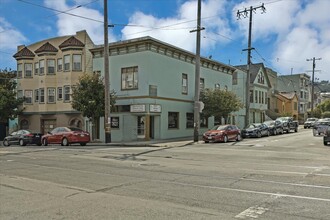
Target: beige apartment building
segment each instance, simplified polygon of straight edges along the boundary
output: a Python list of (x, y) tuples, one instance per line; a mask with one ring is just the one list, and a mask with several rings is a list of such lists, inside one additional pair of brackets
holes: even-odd
[(13, 56), (17, 61), (17, 92), (18, 96), (24, 96), (26, 99), (23, 105), (24, 109), (23, 114), (19, 116), (18, 121), (19, 128), (46, 133), (54, 128), (58, 126), (72, 126), (85, 128), (83, 116), (71, 107), (71, 96), (72, 88), (78, 81), (80, 76), (86, 73), (92, 73), (92, 56), (89, 50), (94, 47), (94, 44), (88, 35), (86, 31), (79, 31), (74, 35), (57, 37), (45, 40), (26, 46), (24, 45), (18, 46), (18, 52)]

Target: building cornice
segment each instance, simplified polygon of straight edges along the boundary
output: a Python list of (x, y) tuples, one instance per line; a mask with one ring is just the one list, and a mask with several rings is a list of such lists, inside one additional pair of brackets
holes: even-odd
[[(164, 42), (158, 40), (151, 37), (144, 37), (124, 41), (120, 41), (113, 43), (109, 43), (109, 56), (113, 56), (139, 52), (144, 51), (150, 51), (170, 57), (179, 60), (193, 64), (195, 63), (195, 54), (180, 48)], [(229, 74), (236, 72), (236, 68), (201, 56), (200, 64), (201, 62), (201, 67), (223, 72)], [(102, 45), (97, 46), (97, 47), (90, 49), (94, 57), (103, 57), (104, 46)]]

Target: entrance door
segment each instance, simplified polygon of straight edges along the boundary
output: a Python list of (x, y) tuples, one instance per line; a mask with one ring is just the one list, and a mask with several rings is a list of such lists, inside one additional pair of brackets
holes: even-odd
[(45, 134), (50, 131), (54, 129), (56, 126), (56, 120), (54, 119), (49, 119), (51, 120), (47, 119), (47, 120), (45, 119), (43, 120), (41, 120), (41, 131), (44, 135)]
[(137, 119), (137, 135), (138, 139), (144, 139), (145, 137), (145, 116), (138, 116)]

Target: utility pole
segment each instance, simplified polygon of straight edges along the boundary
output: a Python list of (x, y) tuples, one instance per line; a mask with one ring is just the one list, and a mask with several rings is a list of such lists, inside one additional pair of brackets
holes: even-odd
[(200, 47), (201, 35), (200, 31), (206, 29), (201, 27), (201, 0), (198, 0), (197, 13), (197, 29), (195, 30), (190, 31), (190, 33), (195, 32), (196, 32), (196, 48), (195, 69), (195, 87), (194, 108), (194, 136), (193, 140), (194, 142), (198, 142), (199, 138), (200, 116), (200, 100), (199, 102), (200, 94)]
[(110, 116), (110, 95), (109, 70), (109, 56), (108, 35), (108, 10), (107, 1), (109, 0), (104, 0), (104, 71), (105, 91), (105, 112), (104, 121), (105, 139), (105, 143), (110, 143), (111, 141), (111, 135)]
[(251, 5), (249, 9), (245, 8), (245, 9), (240, 11), (239, 9), (237, 12), (237, 18), (240, 19), (242, 15), (245, 18), (249, 16), (249, 25), (248, 44), (248, 48), (243, 50), (244, 51), (248, 51), (247, 56), (247, 67), (246, 96), (245, 104), (246, 110), (245, 125), (246, 127), (249, 123), (250, 103), (250, 75), (251, 55), (251, 50), (253, 50), (251, 41), (252, 37), (252, 17), (256, 10), (257, 9), (261, 8), (263, 14), (266, 10), (263, 3), (261, 6), (254, 7), (252, 6)]
[(312, 92), (311, 97), (311, 114), (313, 118), (314, 115), (313, 111), (314, 107), (314, 77), (315, 69), (316, 63), (315, 65), (315, 60), (321, 60), (323, 58), (317, 58), (317, 59), (314, 57), (311, 59), (306, 59), (306, 61), (313, 61), (312, 77), (312, 89), (311, 94)]

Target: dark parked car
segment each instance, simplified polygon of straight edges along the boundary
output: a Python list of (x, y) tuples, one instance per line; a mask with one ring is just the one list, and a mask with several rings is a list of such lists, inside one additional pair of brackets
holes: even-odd
[(270, 121), (265, 121), (264, 124), (266, 124), (268, 127), (271, 135), (283, 134), (283, 126), (281, 122), (279, 121), (273, 120), (275, 121), (271, 120), (268, 120)]
[(211, 141), (214, 142), (219, 142), (217, 141), (226, 142), (229, 140), (241, 141), (241, 132), (239, 128), (235, 125), (219, 125), (212, 128), (212, 129), (208, 131), (203, 134), (203, 139), (205, 143), (207, 143)]
[(323, 138), (323, 142), (325, 146), (328, 145), (329, 141), (330, 143), (330, 127), (329, 125), (325, 131)]
[(292, 129), (294, 132), (298, 132), (298, 128), (299, 124), (297, 120), (296, 122), (292, 117), (279, 117), (281, 118), (277, 118), (276, 121), (280, 121), (283, 125), (283, 131), (287, 133), (289, 133)]
[(89, 141), (90, 143), (90, 134), (86, 131), (84, 131), (78, 128), (72, 127), (58, 127), (49, 132), (42, 136), (42, 140), (41, 140), (43, 145), (46, 146), (49, 144), (60, 144), (63, 146), (67, 146), (70, 144), (78, 143), (82, 146), (85, 146)]
[(243, 138), (250, 137), (256, 137), (269, 136), (270, 134), (270, 133), (269, 129), (267, 125), (263, 123), (253, 123), (249, 125), (244, 129), (242, 131), (242, 136)]
[(304, 123), (304, 128), (313, 128), (314, 124), (318, 119), (319, 118), (307, 118), (307, 119)]
[(26, 130), (19, 130), (17, 131), (12, 133), (8, 136), (4, 138), (3, 143), (4, 146), (8, 146), (12, 144), (19, 144), (20, 146), (24, 146), (28, 144), (35, 144), (39, 146), (41, 145), (41, 140), (42, 134), (40, 133), (34, 133), (30, 131)]
[(325, 119), (320, 119), (315, 122), (313, 128), (313, 134), (314, 136), (319, 135), (320, 135), (324, 134), (328, 126), (330, 126), (330, 119), (328, 118), (323, 118)]

